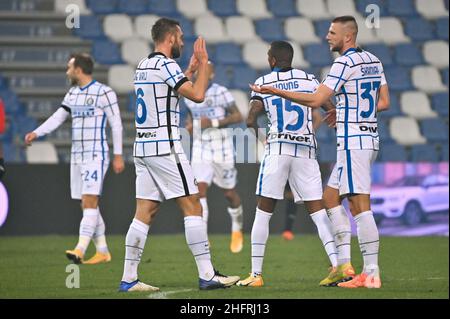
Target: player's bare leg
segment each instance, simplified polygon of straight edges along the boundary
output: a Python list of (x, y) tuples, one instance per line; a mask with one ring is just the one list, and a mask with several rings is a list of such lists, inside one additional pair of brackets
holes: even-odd
[(364, 266), (362, 273), (356, 276), (353, 280), (339, 284), (340, 287), (349, 288), (365, 287), (370, 288), (381, 288), (381, 283), (378, 264), (379, 240), (379, 234), (370, 205), (370, 194), (356, 194), (358, 195), (349, 196), (348, 199), (352, 207), (352, 212), (357, 228), (357, 234), (361, 252), (363, 256)]
[(224, 189), (224, 195), (228, 202), (229, 203), (228, 212), (231, 218), (232, 226), (232, 232), (230, 246), (230, 250), (234, 253), (238, 253), (242, 251), (243, 247), (243, 210), (241, 204), (241, 200), (238, 194), (234, 188), (232, 189)]
[(351, 224), (346, 211), (342, 203), (342, 199), (339, 194), (339, 189), (331, 187), (327, 185), (325, 188), (323, 195), (323, 202), (327, 210), (327, 213), (331, 221), (335, 243), (338, 255), (338, 266), (336, 270), (340, 275), (343, 278), (342, 281), (347, 281), (352, 279), (355, 275), (353, 267), (351, 264)]
[(139, 281), (137, 271), (146, 242), (149, 229), (158, 210), (160, 205), (160, 203), (156, 201), (141, 199), (136, 199), (136, 211), (135, 216), (130, 226), (126, 236), (125, 247), (125, 255), (124, 270), (119, 289), (120, 292), (147, 291), (145, 292), (159, 291), (159, 288), (149, 285)]
[(258, 202), (254, 221), (251, 234), (251, 254), (252, 270), (249, 277), (238, 282), (237, 285), (239, 286), (260, 287), (264, 285), (262, 274), (262, 270), (265, 251), (266, 244), (269, 236), (269, 223), (278, 200), (261, 196), (260, 195)]
[(93, 236), (97, 225), (98, 217), (98, 195), (91, 195), (83, 194), (81, 201), (81, 205), (83, 213), (83, 217), (80, 224), (79, 235), (79, 240), (74, 250), (67, 250), (66, 253), (67, 258), (71, 260), (76, 264), (83, 263), (84, 255)]

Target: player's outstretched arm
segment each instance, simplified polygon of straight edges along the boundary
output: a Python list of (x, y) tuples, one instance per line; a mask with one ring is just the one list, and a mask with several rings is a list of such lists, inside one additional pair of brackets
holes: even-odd
[(281, 90), (271, 86), (264, 86), (250, 85), (251, 89), (257, 93), (266, 94), (276, 95), (289, 100), (308, 107), (315, 108), (321, 107), (323, 105), (334, 95), (334, 91), (325, 86), (326, 85), (321, 84), (314, 93), (304, 93)]
[(57, 111), (35, 130), (26, 134), (25, 139), (25, 143), (27, 146), (31, 145), (33, 141), (39, 137), (46, 135), (52, 132), (60, 126), (66, 119), (69, 115), (69, 111), (67, 107), (61, 106)]
[(188, 81), (181, 85), (182, 86), (178, 89), (178, 93), (192, 101), (199, 103), (203, 102), (208, 83), (209, 82), (208, 75), (208, 54), (206, 48), (206, 43), (203, 38), (199, 37), (194, 44), (194, 55), (198, 62), (198, 69), (197, 78), (194, 82)]
[(377, 112), (388, 110), (390, 105), (390, 98), (389, 94), (388, 85), (387, 84), (380, 86), (379, 98), (377, 104)]

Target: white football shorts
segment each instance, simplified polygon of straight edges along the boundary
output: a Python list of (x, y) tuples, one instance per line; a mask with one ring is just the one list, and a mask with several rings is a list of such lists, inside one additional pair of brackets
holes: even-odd
[(321, 176), (319, 165), (316, 159), (301, 158), (285, 155), (272, 154), (266, 155), (261, 163), (256, 188), (256, 195), (262, 196), (275, 199), (283, 199), (286, 184), (288, 181), (296, 203), (303, 201), (321, 200), (323, 191)]
[(192, 169), (184, 153), (160, 156), (142, 157), (135, 157), (134, 159), (136, 174), (136, 199), (146, 199), (161, 202), (169, 199), (192, 195), (198, 193), (197, 182), (194, 177)]
[(109, 161), (94, 161), (89, 163), (77, 164), (71, 163), (71, 195), (72, 199), (81, 199), (83, 195), (95, 195), (100, 196), (102, 192), (103, 182), (109, 165)]
[(236, 186), (237, 180), (237, 171), (233, 163), (222, 163), (206, 162), (204, 163), (192, 163), (192, 167), (194, 175), (199, 183), (201, 182), (206, 183), (210, 186), (212, 182), (222, 189), (232, 189)]
[(331, 174), (327, 185), (332, 188), (339, 189), (339, 195), (356, 194), (370, 194), (371, 186), (371, 167), (377, 156), (378, 151), (374, 150), (339, 150), (337, 153), (337, 162), (334, 167)]

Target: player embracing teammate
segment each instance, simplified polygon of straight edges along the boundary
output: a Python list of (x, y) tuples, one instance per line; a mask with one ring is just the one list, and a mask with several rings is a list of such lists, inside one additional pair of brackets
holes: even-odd
[[(378, 230), (370, 207), (371, 165), (376, 158), (379, 148), (379, 138), (377, 126), (377, 112), (389, 108), (389, 92), (382, 65), (379, 59), (369, 52), (363, 50), (356, 45), (358, 26), (353, 16), (342, 16), (334, 19), (328, 31), (327, 40), (331, 50), (341, 55), (334, 62), (329, 73), (323, 83), (312, 93), (306, 93), (284, 90), (271, 86), (252, 85), (253, 91), (262, 94), (275, 95), (299, 104), (313, 108), (318, 107), (335, 95), (337, 99), (336, 112), (337, 144), (337, 161), (323, 196), (328, 215), (332, 223), (338, 255), (338, 266), (334, 270), (335, 274), (330, 274), (330, 279), (345, 277), (348, 281), (338, 280), (338, 286), (346, 288), (381, 288), (380, 272), (378, 264), (379, 238)], [(351, 224), (341, 203), (344, 198), (348, 198), (357, 229), (357, 236), (365, 267), (359, 275), (353, 276), (353, 268), (350, 261)]]

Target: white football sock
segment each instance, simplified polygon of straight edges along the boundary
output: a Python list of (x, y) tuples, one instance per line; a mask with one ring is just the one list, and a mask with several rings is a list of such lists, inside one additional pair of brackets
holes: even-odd
[(342, 265), (351, 261), (351, 224), (345, 209), (342, 205), (340, 205), (333, 208), (327, 210), (327, 213), (331, 222), (334, 236), (335, 243), (338, 255), (338, 265)]
[(206, 226), (206, 229), (208, 229), (208, 221), (209, 213), (207, 201), (207, 198), (200, 198), (200, 203), (202, 207), (202, 218)]
[(138, 279), (137, 271), (145, 245), (148, 233), (150, 226), (134, 218), (130, 226), (126, 236), (125, 249), (125, 255), (124, 270), (123, 274), (122, 281), (128, 282), (132, 282)]
[(201, 216), (188, 216), (184, 218), (185, 231), (185, 235), (187, 243), (191, 251), (194, 256), (197, 266), (200, 279), (210, 280), (214, 277), (215, 273), (211, 260), (210, 252), (207, 233), (205, 224)]
[(242, 205), (238, 206), (240, 207), (234, 208), (228, 207), (228, 212), (231, 217), (232, 223), (232, 232), (242, 231), (243, 225), (243, 212)]
[(105, 224), (101, 214), (99, 210), (98, 209), (98, 214), (97, 225), (93, 236), (93, 240), (96, 247), (96, 251), (105, 254), (109, 252), (108, 249), (106, 241), (105, 232)]
[(251, 241), (252, 247), (251, 251), (252, 255), (252, 273), (255, 275), (262, 273), (262, 269), (263, 263), (266, 244), (269, 234), (269, 224), (272, 214), (263, 211), (257, 208), (251, 234)]
[(97, 223), (98, 215), (98, 208), (93, 209), (89, 208), (83, 210), (83, 217), (80, 224), (79, 233), (79, 240), (77, 244), (76, 249), (80, 249), (84, 255), (92, 238), (94, 234)]
[(364, 264), (364, 272), (368, 269), (377, 269), (378, 267), (379, 238), (379, 234), (373, 215), (372, 211), (366, 211), (359, 214), (354, 218), (357, 228), (357, 234), (361, 252), (363, 256)]
[(319, 236), (322, 242), (331, 263), (333, 267), (337, 267), (337, 251), (332, 230), (331, 222), (329, 218), (325, 209), (316, 212), (310, 215), (317, 228)]

